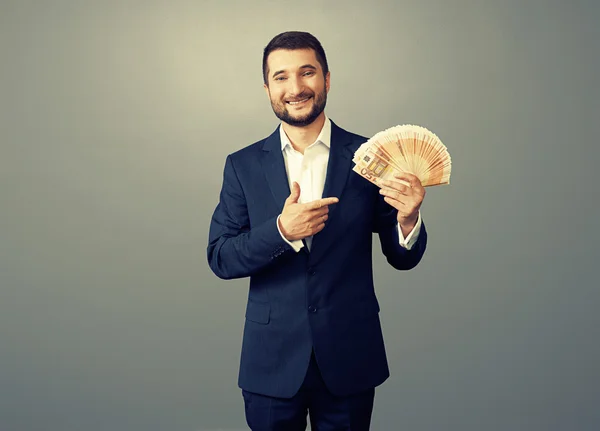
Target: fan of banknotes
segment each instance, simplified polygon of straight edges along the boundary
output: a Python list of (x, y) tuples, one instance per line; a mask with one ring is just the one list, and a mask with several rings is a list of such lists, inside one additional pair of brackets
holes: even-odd
[(353, 160), (355, 164), (353, 170), (366, 179), (381, 187), (381, 181), (391, 179), (399, 181), (393, 177), (396, 173), (408, 172), (418, 177), (424, 187), (438, 185), (449, 184), (451, 171), (451, 158), (445, 146), (437, 136), (426, 128), (414, 125), (399, 125), (387, 129), (376, 134), (360, 147), (355, 153)]

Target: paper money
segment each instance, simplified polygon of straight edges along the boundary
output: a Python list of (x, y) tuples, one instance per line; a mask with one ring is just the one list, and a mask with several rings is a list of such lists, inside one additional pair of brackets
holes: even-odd
[(364, 178), (381, 187), (381, 180), (391, 180), (400, 181), (393, 176), (406, 171), (418, 177), (424, 187), (445, 184), (449, 184), (451, 171), (451, 158), (445, 146), (435, 134), (423, 127), (412, 125), (403, 125), (390, 128), (376, 134), (365, 143), (361, 145), (354, 155), (353, 161), (355, 165), (353, 170)]

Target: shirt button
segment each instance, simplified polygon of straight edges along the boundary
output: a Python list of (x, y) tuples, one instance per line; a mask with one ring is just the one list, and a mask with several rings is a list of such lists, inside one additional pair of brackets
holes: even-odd
[(311, 305), (311, 306), (308, 307), (308, 309), (311, 313), (315, 313), (317, 312), (317, 308), (316, 307)]
[(308, 274), (312, 276), (314, 276), (316, 274), (316, 270), (315, 272), (314, 268), (309, 268), (308, 270)]

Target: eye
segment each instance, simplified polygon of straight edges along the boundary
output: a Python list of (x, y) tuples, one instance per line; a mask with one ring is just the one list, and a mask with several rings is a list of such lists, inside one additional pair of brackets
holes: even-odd
[(314, 71), (307, 71), (302, 75), (305, 76), (309, 76), (314, 75)]
[(282, 81), (286, 79), (286, 77), (280, 76), (277, 77), (273, 80), (278, 81)]

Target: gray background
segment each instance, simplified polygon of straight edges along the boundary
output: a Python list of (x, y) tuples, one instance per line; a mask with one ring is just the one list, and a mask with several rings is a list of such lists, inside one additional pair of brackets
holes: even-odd
[(278, 125), (262, 88), (260, 67), (263, 46), (277, 33), (291, 29), (308, 30), (320, 38), (329, 56), (332, 86), (326, 113), (341, 126), (368, 136), (395, 124), (416, 123), (433, 129), (448, 147), (453, 159), (452, 185), (429, 189), (422, 211), (430, 236), (429, 248), (419, 268), (399, 274), (386, 264), (376, 246), (376, 281), (392, 376), (377, 392), (373, 430), (600, 430), (600, 363), (597, 261), (600, 236), (597, 180), (600, 58), (600, 5), (594, 1), (461, 1), (383, 2), (65, 1), (0, 1), (0, 431), (160, 430), (177, 431), (245, 429), (242, 400), (236, 381), (248, 280), (222, 281), (211, 274), (206, 262), (207, 227), (217, 199), (226, 155), (269, 134)]

